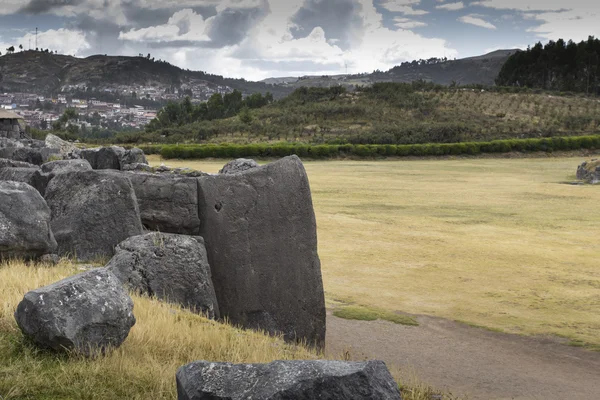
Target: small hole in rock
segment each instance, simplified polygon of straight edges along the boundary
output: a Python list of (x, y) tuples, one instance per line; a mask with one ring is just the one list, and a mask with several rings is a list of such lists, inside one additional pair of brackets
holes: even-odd
[(217, 202), (219, 203), (215, 204), (215, 208), (217, 212), (221, 212), (220, 211), (222, 208), (222, 204), (221, 202)]

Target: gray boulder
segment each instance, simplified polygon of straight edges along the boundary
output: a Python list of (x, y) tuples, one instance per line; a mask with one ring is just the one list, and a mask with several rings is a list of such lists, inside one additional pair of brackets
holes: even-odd
[(199, 178), (199, 204), (201, 225), (200, 236), (204, 237), (221, 315), (233, 324), (255, 329), (262, 329), (274, 334), (282, 333), (287, 340), (304, 340), (319, 347), (323, 346), (325, 338), (325, 304), (319, 257), (317, 253), (317, 241), (316, 224), (308, 178), (301, 162), (295, 155), (262, 167), (252, 169), (241, 174), (230, 175), (226, 174)]
[(585, 181), (586, 183), (595, 184), (600, 183), (600, 160), (597, 159), (593, 159), (585, 162), (578, 166), (577, 173), (576, 175), (578, 179)]
[(35, 168), (38, 167), (34, 165), (29, 163), (11, 160), (9, 159), (0, 158), (0, 169), (7, 168), (13, 168), (17, 167), (22, 168)]
[(147, 230), (179, 234), (198, 235), (200, 231), (200, 221), (198, 213), (198, 183), (196, 179), (176, 175), (127, 172), (123, 174), (131, 180), (135, 191), (143, 225)]
[(44, 196), (49, 179), (46, 175), (41, 173), (40, 169), (34, 166), (34, 168), (6, 168), (0, 169), (0, 181), (13, 181), (26, 183), (33, 187), (43, 196)]
[(64, 140), (57, 136), (52, 134), (48, 134), (45, 139), (45, 146), (49, 148), (57, 150), (59, 155), (64, 159), (79, 158), (80, 150), (74, 145)]
[(80, 171), (88, 171), (92, 170), (92, 168), (88, 161), (83, 159), (74, 159), (70, 160), (61, 160), (44, 163), (41, 167), (42, 171), (43, 172), (52, 176), (62, 173)]
[(117, 146), (86, 149), (81, 150), (80, 154), (82, 158), (88, 161), (93, 169), (96, 170), (108, 169), (121, 170), (121, 159), (126, 150), (124, 148)]
[(148, 164), (146, 157), (144, 153), (141, 149), (137, 148), (133, 148), (128, 150), (127, 150), (122, 154), (121, 161), (121, 166), (123, 169), (126, 165), (137, 164)]
[(232, 161), (226, 164), (219, 172), (221, 174), (235, 174), (239, 173), (255, 168), (259, 167), (258, 163), (251, 159), (247, 159), (241, 158)]
[(57, 247), (57, 243), (50, 228), (50, 211), (46, 203), (38, 191), (26, 183), (5, 181), (0, 183), (0, 259), (15, 258), (23, 258), (28, 259), (37, 258), (45, 254), (54, 252)]
[(267, 364), (243, 364), (217, 363), (201, 361), (192, 363), (180, 368), (176, 375), (178, 400), (242, 400), (246, 399), (267, 400), (368, 400), (401, 400), (401, 395), (397, 384), (393, 379), (384, 362), (380, 361), (354, 362), (324, 361), (277, 361)]
[(51, 156), (58, 155), (57, 150), (53, 149), (45, 148), (21, 147), (7, 147), (5, 148), (0, 148), (0, 158), (4, 158), (36, 165), (40, 165), (49, 160)]
[(132, 237), (119, 244), (116, 249), (116, 253), (107, 266), (130, 290), (171, 302), (179, 304), (196, 312), (205, 314), (210, 318), (218, 318), (219, 312), (203, 239), (198, 237), (153, 232), (140, 236)]
[(131, 328), (136, 322), (133, 312), (133, 302), (118, 279), (110, 272), (103, 268), (94, 269), (27, 293), (16, 309), (15, 318), (20, 329), (39, 346), (59, 351), (72, 350), (87, 356), (93, 355), (98, 351), (103, 351), (110, 347), (119, 347), (127, 337)]
[(152, 168), (150, 165), (142, 163), (133, 163), (129, 164), (126, 164), (122, 166), (122, 170), (125, 171), (135, 171), (152, 172)]
[(128, 178), (114, 174), (108, 174), (98, 171), (80, 171), (56, 175), (50, 182), (46, 191), (46, 200), (52, 212), (52, 230), (58, 243), (58, 255), (72, 255), (83, 261), (89, 261), (97, 257), (113, 256), (115, 246), (129, 237), (142, 234), (142, 225), (135, 195), (131, 182)]

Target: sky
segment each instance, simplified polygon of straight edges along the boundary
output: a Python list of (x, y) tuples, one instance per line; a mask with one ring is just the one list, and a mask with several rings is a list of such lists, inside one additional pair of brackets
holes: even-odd
[(461, 58), (483, 54), (498, 49), (526, 48), (534, 43), (560, 39), (580, 41), (592, 36), (600, 37), (600, 0), (250, 0), (0, 0), (0, 53), (12, 45), (35, 48), (35, 29), (38, 28), (38, 46), (78, 57), (100, 54), (136, 56), (140, 53), (164, 60), (185, 69), (198, 70), (225, 76), (257, 80), (273, 77), (371, 72), (377, 69), (387, 70), (404, 61), (434, 57)]

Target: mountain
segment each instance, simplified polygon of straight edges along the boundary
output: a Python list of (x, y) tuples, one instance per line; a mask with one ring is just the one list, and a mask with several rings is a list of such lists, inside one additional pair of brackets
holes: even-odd
[(453, 83), (464, 85), (474, 84), (493, 85), (496, 78), (507, 59), (518, 50), (499, 50), (484, 55), (455, 60), (430, 59), (403, 63), (386, 72), (376, 71), (370, 74), (337, 75), (329, 76), (307, 76), (296, 78), (272, 78), (262, 81), (280, 87), (296, 88), (302, 86), (330, 86), (338, 84), (346, 86), (356, 85), (360, 86), (367, 85), (377, 82), (410, 82), (418, 80), (423, 80), (445, 85), (449, 85)]
[(184, 70), (166, 62), (142, 57), (135, 57), (96, 55), (85, 58), (80, 58), (37, 51), (24, 51), (0, 56), (0, 92), (29, 92), (49, 95), (77, 87), (91, 87), (97, 90), (107, 90), (128, 86), (153, 86), (159, 89), (201, 86), (227, 86), (248, 94), (258, 92), (265, 93), (269, 91), (277, 98), (286, 96), (291, 90), (284, 87), (273, 86), (260, 82), (252, 82), (241, 79), (227, 78), (198, 71)]

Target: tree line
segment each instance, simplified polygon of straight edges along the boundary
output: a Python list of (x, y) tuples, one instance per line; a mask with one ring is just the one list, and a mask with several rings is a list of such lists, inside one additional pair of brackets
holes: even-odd
[(600, 95), (600, 40), (590, 36), (588, 40), (577, 43), (570, 40), (566, 42), (562, 39), (548, 42), (544, 47), (540, 42), (524, 51), (519, 51), (510, 56), (502, 68), (496, 80), (496, 86), (516, 86), (548, 90), (581, 92), (590, 94), (595, 93)]

